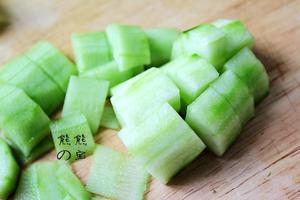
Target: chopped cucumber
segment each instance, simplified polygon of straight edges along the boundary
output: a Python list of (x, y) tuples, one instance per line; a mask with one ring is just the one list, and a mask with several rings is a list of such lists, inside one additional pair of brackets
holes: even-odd
[(6, 92), (10, 90), (13, 91), (4, 98), (0, 99), (0, 127), (2, 130), (4, 136), (14, 147), (22, 152), (24, 156), (28, 156), (33, 148), (49, 133), (49, 126), (50, 120), (40, 107), (27, 96), (22, 90), (10, 85), (0, 85), (0, 94), (2, 94), (2, 91)]
[(111, 105), (105, 105), (102, 118), (101, 119), (100, 126), (103, 127), (111, 129), (119, 130), (120, 129), (120, 125), (117, 119), (113, 109)]
[(223, 155), (226, 150), (239, 134), (241, 129), (241, 123), (237, 115), (228, 101), (222, 96), (214, 90), (212, 88), (208, 88), (191, 104), (187, 108), (186, 121), (193, 129), (198, 135), (202, 139), (209, 149), (219, 156)]
[(227, 71), (224, 73), (211, 85), (212, 89), (213, 89), (221, 95), (225, 97), (232, 106), (235, 112), (239, 117), (239, 118), (242, 123), (242, 125), (245, 125), (247, 121), (253, 117), (255, 113), (254, 101), (253, 97), (248, 88), (246, 84), (236, 76), (233, 72), (229, 71)]
[(80, 113), (84, 115), (88, 121), (91, 130), (93, 134), (96, 134), (99, 127), (104, 107), (105, 103), (105, 100), (107, 96), (109, 84), (107, 81), (101, 80), (103, 81), (93, 79), (81, 78), (72, 76), (69, 84), (63, 108), (62, 115), (63, 116), (71, 115), (75, 113)]
[(64, 93), (66, 92), (70, 76), (72, 75), (76, 75), (77, 74), (77, 70), (75, 66), (60, 50), (55, 47), (50, 43), (46, 41), (43, 41), (39, 42), (30, 49), (25, 55), (26, 56), (35, 63), (36, 63), (38, 67), (44, 71), (60, 88)]
[(95, 194), (101, 195), (110, 198), (114, 199), (131, 200), (142, 200), (147, 187), (148, 180), (149, 176), (144, 170), (134, 159), (123, 153), (121, 153), (107, 147), (100, 145), (98, 145), (93, 156), (92, 164), (88, 178), (87, 185), (87, 190)]
[(166, 63), (170, 60), (171, 56), (172, 49), (173, 43), (177, 37), (178, 37), (180, 32), (178, 30), (171, 28), (152, 28), (154, 29), (149, 29), (145, 30), (145, 32), (148, 38), (151, 56), (151, 64), (149, 65), (153, 66), (158, 67)]
[(180, 94), (182, 101), (182, 106), (186, 107), (187, 105), (191, 103), (208, 87), (210, 83), (214, 81), (219, 75), (215, 68), (209, 63), (205, 60), (196, 55), (189, 56), (183, 56), (168, 63), (161, 68), (174, 82), (180, 90)]
[(10, 148), (6, 142), (0, 138), (0, 153), (1, 157), (0, 162), (0, 199), (6, 199), (14, 190), (16, 188), (18, 175), (19, 173), (19, 167), (14, 157)]
[(120, 71), (118, 65), (116, 61), (112, 61), (108, 63), (94, 68), (87, 71), (81, 74), (80, 77), (92, 78), (100, 80), (105, 80), (109, 81), (109, 84), (110, 88), (111, 88), (142, 72), (145, 68), (143, 66), (139, 67), (135, 67), (135, 68), (124, 71)]
[(147, 37), (143, 30), (136, 26), (112, 24), (107, 27), (106, 31), (110, 45), (111, 45), (113, 56), (118, 64), (120, 71), (124, 71), (132, 68), (146, 65), (150, 64), (151, 59), (150, 55), (150, 51)]
[[(152, 114), (153, 111), (156, 111), (156, 108), (167, 102), (174, 107), (175, 110), (179, 111), (180, 107), (180, 98), (179, 91), (175, 84), (164, 74), (158, 69), (150, 69), (151, 71), (145, 75), (140, 75), (142, 76), (134, 81), (129, 80), (121, 84), (124, 84), (123, 91), (117, 95), (113, 96), (111, 100), (114, 110), (119, 121), (122, 126), (134, 126), (138, 124), (144, 120), (147, 116)], [(153, 88), (157, 89), (154, 92)]]
[(73, 33), (71, 37), (72, 44), (75, 56), (75, 58), (79, 73), (81, 73), (88, 70), (102, 65), (112, 60), (112, 57), (110, 48), (107, 37), (105, 32), (92, 32), (90, 33)]
[(255, 103), (257, 103), (263, 99), (267, 94), (269, 90), (269, 79), (266, 71), (263, 65), (248, 48), (245, 48), (238, 52), (238, 53), (225, 63), (224, 68), (226, 70), (230, 70), (237, 75), (240, 79), (246, 83), (250, 90), (250, 91), (254, 97)]
[(51, 123), (50, 127), (55, 146), (57, 153), (57, 158), (61, 160), (66, 160), (72, 162), (79, 159), (83, 159), (89, 155), (93, 153), (95, 147), (95, 143), (90, 129), (87, 120), (84, 115), (78, 114), (67, 116), (60, 119)]
[(203, 143), (194, 132), (176, 112), (170, 105), (164, 104), (135, 127), (131, 126), (127, 126), (120, 131), (119, 135), (121, 139), (127, 147), (130, 154), (132, 154), (150, 174), (164, 183), (167, 183), (175, 174), (189, 163), (201, 153), (205, 149), (205, 145)]

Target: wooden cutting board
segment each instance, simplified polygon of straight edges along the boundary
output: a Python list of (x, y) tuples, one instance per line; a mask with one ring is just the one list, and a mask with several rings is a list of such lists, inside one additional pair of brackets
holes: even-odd
[[(144, 27), (175, 27), (182, 30), (189, 28), (203, 22), (207, 22), (221, 18), (238, 18), (244, 21), (256, 38), (254, 50), (257, 55), (265, 65), (268, 71), (271, 83), (270, 94), (256, 109), (256, 116), (244, 129), (241, 135), (235, 143), (223, 157), (217, 157), (206, 151), (197, 159), (180, 173), (167, 187), (155, 180), (151, 181), (149, 189), (146, 195), (146, 200), (169, 199), (173, 200), (182, 199), (256, 199), (300, 199), (300, 34), (300, 0), (253, 0), (245, 1), (241, 0), (219, 1), (176, 0), (162, 1), (146, 0), (140, 1), (128, 0), (124, 1), (68, 0), (29, 0), (1, 0), (0, 13), (6, 15), (9, 25), (1, 29), (0, 40), (0, 60), (1, 64), (30, 47), (38, 40), (45, 39), (59, 47), (71, 57), (70, 32), (76, 32), (101, 30), (108, 24), (114, 22), (140, 25)], [(125, 150), (114, 131), (102, 129), (97, 137), (97, 143), (103, 143), (119, 150)], [(79, 177), (85, 182), (90, 164), (90, 158), (73, 164), (73, 168)], [(48, 154), (44, 159), (55, 159), (55, 152)]]

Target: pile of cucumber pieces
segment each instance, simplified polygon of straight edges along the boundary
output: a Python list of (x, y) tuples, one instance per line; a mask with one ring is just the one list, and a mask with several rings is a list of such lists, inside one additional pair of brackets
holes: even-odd
[[(108, 26), (104, 32), (74, 33), (71, 38), (76, 66), (59, 50), (47, 41), (38, 42), (34, 47), (6, 63), (0, 70), (0, 126), (2, 133), (0, 140), (0, 198), (5, 199), (16, 190), (14, 198), (18, 200), (51, 200), (55, 199), (70, 200), (103, 199), (138, 200), (143, 199), (151, 175), (156, 179), (166, 184), (182, 169), (198, 156), (206, 148), (221, 157), (240, 133), (242, 128), (255, 115), (255, 106), (267, 95), (269, 88), (268, 76), (263, 65), (252, 52), (253, 37), (242, 22), (238, 20), (219, 20), (209, 24), (202, 24), (183, 32), (170, 28), (157, 28), (144, 30), (136, 26), (113, 24)], [(93, 138), (101, 127), (120, 130), (118, 135), (127, 148), (127, 154), (101, 145), (96, 145)], [(94, 154), (87, 182), (85, 187), (68, 165), (77, 160)], [(58, 161), (35, 162), (20, 173), (21, 166), (27, 165), (49, 151), (55, 145)], [(51, 120), (53, 116), (62, 106), (62, 111), (57, 120)]]

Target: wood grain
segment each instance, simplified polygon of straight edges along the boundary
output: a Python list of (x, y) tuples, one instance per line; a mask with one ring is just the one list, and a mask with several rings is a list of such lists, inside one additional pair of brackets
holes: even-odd
[[(0, 12), (4, 13), (10, 24), (0, 29), (0, 60), (1, 64), (32, 46), (38, 40), (45, 39), (50, 41), (59, 47), (71, 57), (70, 32), (101, 30), (109, 23), (115, 22), (140, 25), (144, 27), (175, 27), (183, 30), (201, 23), (221, 18), (238, 18), (244, 21), (256, 38), (254, 51), (266, 66), (271, 80), (270, 95), (256, 108), (256, 117), (245, 127), (243, 132), (236, 142), (223, 157), (217, 157), (208, 152), (204, 152), (201, 156), (185, 169), (167, 186), (163, 185), (156, 180), (152, 180), (145, 198), (150, 200), (167, 199), (175, 200), (180, 199), (277, 199), (300, 199), (300, 70), (300, 0), (254, 0), (244, 1), (240, 0), (220, 1), (175, 0), (161, 1), (145, 0), (141, 1), (127, 0), (123, 1), (69, 0), (62, 1), (58, 0), (33, 0), (29, 1), (19, 0), (1, 0)], [(116, 131), (106, 130), (101, 130), (96, 142), (105, 144), (122, 151), (126, 150), (116, 135)], [(88, 173), (90, 158), (73, 164), (74, 171), (85, 181)], [(54, 152), (48, 155), (43, 159), (54, 159)]]

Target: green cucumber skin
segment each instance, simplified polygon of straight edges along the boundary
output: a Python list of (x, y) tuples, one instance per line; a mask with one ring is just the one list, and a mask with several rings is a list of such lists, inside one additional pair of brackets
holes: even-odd
[(72, 76), (69, 85), (65, 100), (64, 106), (63, 107), (62, 116), (72, 115), (74, 113), (82, 113), (87, 119), (90, 127), (93, 134), (96, 134), (99, 127), (107, 95), (108, 94), (109, 82), (104, 80), (98, 80)]
[(240, 51), (224, 64), (224, 71), (229, 70), (236, 74), (242, 81), (244, 81), (249, 88), (254, 98), (255, 103), (259, 103), (268, 93), (269, 89), (269, 80), (268, 75), (262, 63), (260, 62), (249, 48), (244, 48)]
[(112, 60), (111, 50), (108, 41), (108, 39), (105, 32), (91, 32), (89, 33), (73, 33), (71, 37), (72, 45), (74, 52), (76, 63), (80, 74), (84, 72), (94, 68), (102, 65)]
[(239, 134), (241, 130), (241, 122), (231, 106), (226, 99), (214, 90), (211, 88), (209, 88), (204, 92), (191, 104), (187, 107), (187, 111), (185, 120), (190, 126), (198, 135), (212, 152), (219, 156), (223, 155), (227, 149), (233, 142)]
[(17, 182), (18, 176), (20, 169), (16, 161), (10, 148), (6, 142), (0, 138), (0, 152), (1, 156), (0, 165), (0, 199), (6, 199), (15, 189), (17, 185)]
[(149, 43), (151, 58), (151, 66), (158, 67), (166, 63), (171, 60), (172, 47), (174, 42), (179, 35), (181, 33), (177, 30), (172, 28), (154, 28), (150, 29), (146, 29), (145, 32), (147, 36)]
[(27, 96), (22, 90), (10, 85), (2, 85), (0, 88), (0, 93), (1, 93), (9, 88), (14, 91), (4, 98), (0, 99), (0, 126), (5, 137), (7, 139), (12, 143), (14, 147), (21, 151), (25, 156), (29, 156), (31, 151), (49, 132), (49, 126), (50, 120), (40, 107)]
[(130, 154), (134, 156), (149, 173), (163, 183), (167, 184), (175, 174), (194, 159), (205, 149), (205, 145), (201, 140), (194, 132), (176, 112), (170, 105), (165, 104), (161, 106), (151, 115), (142, 122), (136, 126), (127, 126), (119, 132), (119, 136), (127, 148)]
[(117, 119), (113, 109), (111, 105), (105, 105), (102, 118), (100, 124), (101, 127), (117, 130), (120, 130), (120, 125)]
[(123, 71), (140, 66), (146, 65), (150, 64), (151, 60), (150, 50), (147, 37), (143, 30), (137, 26), (122, 25), (116, 24), (111, 24), (106, 28), (106, 32), (108, 37), (108, 40), (112, 50), (114, 59), (117, 61), (120, 71)]

